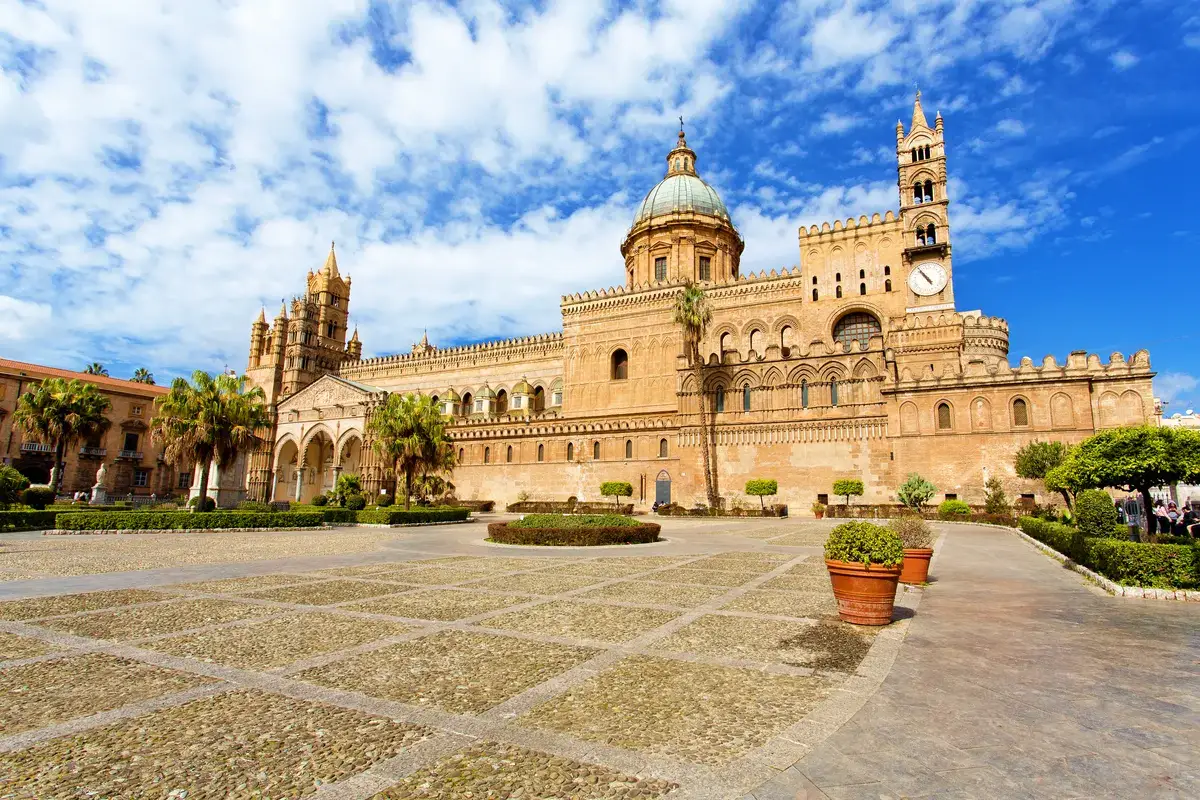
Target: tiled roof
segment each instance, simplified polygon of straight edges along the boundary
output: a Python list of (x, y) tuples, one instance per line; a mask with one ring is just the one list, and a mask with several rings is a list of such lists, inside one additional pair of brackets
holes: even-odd
[(85, 373), (0, 358), (0, 375), (9, 374), (40, 380), (54, 377), (70, 379), (77, 379), (94, 384), (98, 387), (136, 394), (160, 396), (169, 393), (169, 387), (147, 384), (103, 376), (91, 375)]

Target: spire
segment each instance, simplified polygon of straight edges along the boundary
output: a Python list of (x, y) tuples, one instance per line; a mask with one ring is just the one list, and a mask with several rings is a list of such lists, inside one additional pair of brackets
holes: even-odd
[(357, 326), (355, 326), (350, 342), (359, 342), (359, 337), (358, 330)]
[(667, 176), (682, 174), (696, 175), (695, 167), (696, 153), (689, 148), (686, 140), (682, 115), (680, 121), (680, 129), (677, 135), (677, 143), (667, 156), (668, 164)]
[(287, 310), (286, 299), (281, 301), (281, 308), (279, 314), (277, 315), (277, 319), (287, 319)]
[(912, 129), (919, 127), (929, 128), (921, 103), (921, 93), (919, 89), (916, 92), (912, 120)]
[(260, 313), (256, 320), (256, 323), (266, 325), (265, 306), (260, 309)]
[(339, 277), (334, 245), (336, 244), (332, 240), (329, 254), (323, 268), (322, 272), (326, 273), (330, 277)]

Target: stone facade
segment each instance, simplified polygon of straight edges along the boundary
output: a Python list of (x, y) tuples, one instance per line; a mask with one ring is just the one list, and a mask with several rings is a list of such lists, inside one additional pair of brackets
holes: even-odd
[[(663, 498), (687, 504), (705, 499), (698, 430), (700, 400), (710, 405), (719, 492), (728, 501), (755, 502), (741, 493), (746, 479), (777, 478), (781, 500), (803, 511), (840, 477), (862, 477), (868, 502), (891, 502), (907, 474), (915, 471), (935, 482), (942, 494), (979, 503), (989, 474), (1004, 478), (1011, 494), (1040, 494), (1041, 486), (1014, 477), (1011, 460), (1018, 446), (1035, 439), (1081, 440), (1102, 427), (1156, 421), (1148, 352), (1101, 357), (1073, 351), (1061, 365), (1051, 356), (1009, 364), (1007, 322), (955, 307), (944, 125), (940, 113), (930, 127), (917, 97), (909, 131), (896, 124), (900, 209), (799, 229), (799, 267), (747, 276), (739, 268), (744, 243), (719, 196), (696, 173), (696, 156), (681, 131), (664, 179), (646, 196), (620, 249), (625, 262), (624, 285), (562, 298), (562, 333), (442, 349), (424, 339), (405, 354), (363, 359), (357, 335), (344, 341), (350, 280), (341, 281), (334, 256), (308, 280), (308, 293), (267, 327), (264, 312), (252, 328), (249, 376), (266, 389), (278, 416), (271, 450), (254, 456), (250, 478), (251, 496), (305, 500), (330, 487), (340, 471), (360, 472), (371, 492), (390, 485), (364, 434), (371, 409), (391, 391), (435, 395), (450, 420), (460, 459), (453, 476), (460, 498), (511, 502), (523, 491), (534, 499), (597, 499), (602, 480), (629, 480), (641, 508)], [(713, 321), (701, 347), (706, 360), (703, 385), (696, 386), (673, 315), (674, 298), (688, 280), (702, 285), (713, 307)]]
[(32, 386), (47, 378), (77, 379), (95, 385), (112, 404), (108, 415), (112, 425), (99, 441), (77, 443), (66, 452), (62, 490), (66, 494), (91, 490), (101, 464), (107, 464), (107, 487), (110, 497), (118, 499), (130, 495), (167, 497), (185, 493), (191, 482), (189, 470), (180, 471), (162, 460), (160, 447), (151, 440), (149, 424), (154, 414), (154, 400), (169, 391), (165, 387), (0, 359), (0, 462), (14, 466), (37, 484), (49, 481), (54, 459), (51, 445), (26, 440), (11, 421), (18, 397)]

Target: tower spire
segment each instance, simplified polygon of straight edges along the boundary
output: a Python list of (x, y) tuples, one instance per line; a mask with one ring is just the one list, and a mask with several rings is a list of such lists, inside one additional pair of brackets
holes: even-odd
[(916, 91), (911, 128), (915, 130), (918, 126), (927, 128), (929, 127), (921, 104), (921, 92), (918, 87)]
[(696, 153), (687, 145), (682, 116), (679, 116), (680, 126), (675, 146), (669, 153), (667, 157), (668, 163), (667, 175), (683, 174), (696, 175), (695, 165)]
[(335, 251), (335, 244), (332, 240), (330, 250), (322, 271), (327, 273), (331, 277), (339, 277)]

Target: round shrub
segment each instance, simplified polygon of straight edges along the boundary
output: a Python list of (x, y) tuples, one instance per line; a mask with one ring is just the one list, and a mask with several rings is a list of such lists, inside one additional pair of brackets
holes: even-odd
[(393, 505), (393, 497), (389, 494), (383, 494), (378, 497), (375, 504), (379, 507), (389, 507)]
[(1079, 532), (1085, 536), (1110, 538), (1115, 534), (1118, 517), (1113, 501), (1107, 493), (1098, 489), (1080, 491), (1075, 500), (1075, 513)]
[(21, 473), (13, 467), (6, 465), (0, 465), (0, 510), (7, 509), (9, 505), (17, 503), (20, 499), (22, 494), (30, 485), (30, 481)]
[(273, 508), (267, 503), (256, 501), (242, 501), (236, 507), (238, 511), (242, 511), (260, 513), (273, 513)]
[(357, 511), (365, 509), (366, 505), (366, 499), (360, 494), (351, 494), (346, 497), (345, 502), (345, 508), (352, 511)]
[(907, 516), (894, 519), (889, 524), (890, 529), (900, 536), (904, 549), (927, 549), (931, 547), (933, 538), (932, 530), (928, 523), (921, 517)]
[(948, 519), (965, 518), (970, 516), (971, 510), (969, 506), (966, 502), (955, 499), (949, 499), (944, 501), (939, 505), (938, 512), (939, 518), (944, 519)]
[(216, 510), (216, 501), (210, 497), (203, 497), (204, 502), (201, 508), (200, 503), (201, 498), (197, 496), (188, 501), (188, 506), (194, 510), (200, 512), (210, 512)]
[(329, 499), (326, 495), (322, 495), (318, 495), (311, 500), (311, 505), (319, 507), (327, 506)]
[(902, 563), (904, 544), (897, 532), (865, 521), (854, 521), (840, 524), (834, 528), (825, 544), (824, 552), (826, 560), (893, 567)]
[(48, 505), (52, 505), (57, 495), (51, 487), (44, 485), (33, 485), (23, 491), (21, 497), (22, 503), (36, 510), (44, 510)]
[(634, 527), (640, 523), (628, 516), (613, 514), (590, 514), (576, 515), (554, 514), (529, 514), (509, 524), (513, 527), (520, 528), (597, 528)]

